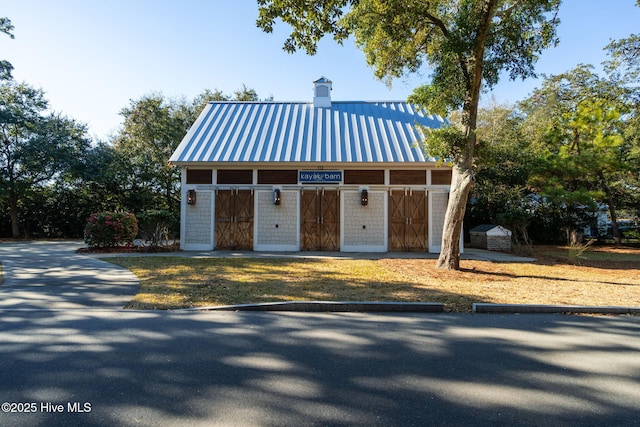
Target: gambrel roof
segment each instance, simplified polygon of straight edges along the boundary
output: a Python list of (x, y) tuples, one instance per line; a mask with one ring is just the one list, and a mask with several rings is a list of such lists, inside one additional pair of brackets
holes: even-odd
[(426, 158), (422, 146), (424, 136), (417, 125), (435, 128), (439, 127), (445, 122), (441, 117), (427, 114), (407, 102), (333, 102), (330, 107), (314, 107), (313, 103), (303, 102), (209, 102), (171, 157), (169, 162), (179, 165), (198, 163), (273, 163), (284, 162), (307, 163), (395, 163), (430, 162), (436, 159)]

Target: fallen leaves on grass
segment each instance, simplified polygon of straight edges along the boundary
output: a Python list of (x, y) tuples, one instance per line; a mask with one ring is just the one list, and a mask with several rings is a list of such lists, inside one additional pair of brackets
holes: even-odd
[(211, 258), (153, 257), (111, 258), (107, 260), (132, 270), (141, 280), (140, 291), (127, 307), (137, 309), (161, 309), (283, 301), (320, 300), (335, 301), (376, 301), (443, 302), (447, 311), (469, 312), (474, 302), (537, 304), (600, 305), (609, 306), (640, 306), (640, 250), (636, 249), (607, 251), (601, 248), (587, 254), (580, 265), (570, 265), (562, 255), (562, 248), (542, 248), (532, 255), (539, 258), (536, 263), (498, 263), (462, 260), (460, 271), (437, 270), (433, 259), (389, 259), (376, 260), (316, 259)]

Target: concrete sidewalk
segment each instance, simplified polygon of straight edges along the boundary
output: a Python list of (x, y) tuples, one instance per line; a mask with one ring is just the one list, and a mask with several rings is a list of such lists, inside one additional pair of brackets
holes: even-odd
[(85, 245), (79, 241), (26, 241), (24, 242), (0, 242), (0, 261), (3, 267), (3, 282), (0, 288), (0, 309), (70, 309), (89, 308), (114, 309), (123, 308), (137, 291), (139, 282), (136, 276), (128, 270), (103, 261), (76, 253), (77, 249)]
[[(164, 257), (168, 256), (194, 258), (272, 258), (337, 259), (380, 259), (387, 258), (410, 259), (438, 259), (438, 253), (410, 252), (328, 252), (314, 251), (280, 252), (243, 251), (221, 250), (211, 251), (186, 251), (155, 253), (102, 253), (84, 254), (95, 258), (126, 257), (142, 256), (147, 257)], [(465, 248), (460, 259), (496, 262), (535, 262), (535, 258), (522, 257), (510, 254), (471, 248)]]

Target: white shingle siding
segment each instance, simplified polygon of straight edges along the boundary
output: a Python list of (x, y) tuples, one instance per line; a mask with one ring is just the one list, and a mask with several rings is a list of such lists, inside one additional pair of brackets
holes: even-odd
[(429, 237), (430, 243), (429, 252), (440, 252), (444, 222), (448, 200), (448, 193), (429, 192), (430, 201), (429, 205), (430, 217)]
[(213, 246), (212, 237), (212, 192), (208, 191), (199, 191), (197, 194), (197, 203), (193, 205), (186, 205), (185, 216), (186, 223), (190, 225), (185, 230), (184, 242), (195, 248), (200, 246), (208, 248)]
[(386, 191), (369, 191), (368, 198), (368, 206), (361, 206), (361, 200), (360, 191), (341, 191), (342, 198), (343, 214), (343, 233), (342, 250), (348, 252), (364, 251), (371, 252), (383, 252), (387, 250), (387, 235), (386, 220), (387, 216), (386, 207)]
[(256, 191), (256, 210), (258, 214), (256, 218), (256, 238), (255, 250), (290, 250), (294, 251), (299, 250), (298, 241), (299, 237), (298, 204), (299, 191), (281, 191), (281, 205), (274, 205), (273, 200), (273, 191)]

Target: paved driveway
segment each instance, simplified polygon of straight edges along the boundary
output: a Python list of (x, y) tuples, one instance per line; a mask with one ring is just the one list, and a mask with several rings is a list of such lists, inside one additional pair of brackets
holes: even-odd
[(0, 243), (0, 260), (2, 264), (4, 281), (0, 288), (0, 309), (59, 309), (98, 308), (111, 309), (124, 307), (135, 293), (139, 284), (137, 278), (130, 271), (106, 262), (85, 255), (77, 254), (76, 250), (84, 245), (78, 241), (32, 241), (30, 242)]
[[(86, 255), (75, 252), (85, 245), (80, 241), (28, 241), (22, 242), (0, 243), (0, 258), (4, 271), (4, 282), (0, 288), (0, 309), (65, 309), (100, 308), (104, 309), (123, 308), (135, 293), (139, 284), (138, 279), (130, 271), (98, 259), (97, 257), (124, 256), (128, 254), (102, 254)], [(224, 257), (298, 257), (375, 258), (389, 255), (373, 253), (275, 253), (253, 252), (206, 251), (150, 254), (144, 256)], [(463, 259), (476, 259), (497, 261), (530, 262), (531, 258), (522, 258), (493, 252), (470, 249), (463, 254)], [(435, 257), (435, 254), (412, 253), (394, 253), (393, 257)]]
[[(537, 315), (504, 316), (457, 314), (250, 313), (172, 312), (111, 310), (125, 305), (137, 289), (137, 280), (129, 271), (75, 252), (80, 242), (23, 242), (0, 245), (5, 281), (0, 290), (0, 425), (23, 426), (184, 426), (253, 426), (350, 425), (375, 426), (472, 425), (563, 426), (640, 425), (640, 322), (638, 317), (584, 317)], [(34, 310), (44, 308), (62, 309), (58, 311)]]
[(0, 310), (0, 402), (6, 404), (0, 412), (0, 425), (16, 427), (81, 426), (265, 426), (555, 426), (640, 426), (640, 319), (636, 317), (595, 317), (550, 315), (392, 314), (333, 313), (209, 313), (111, 310), (21, 311)]

